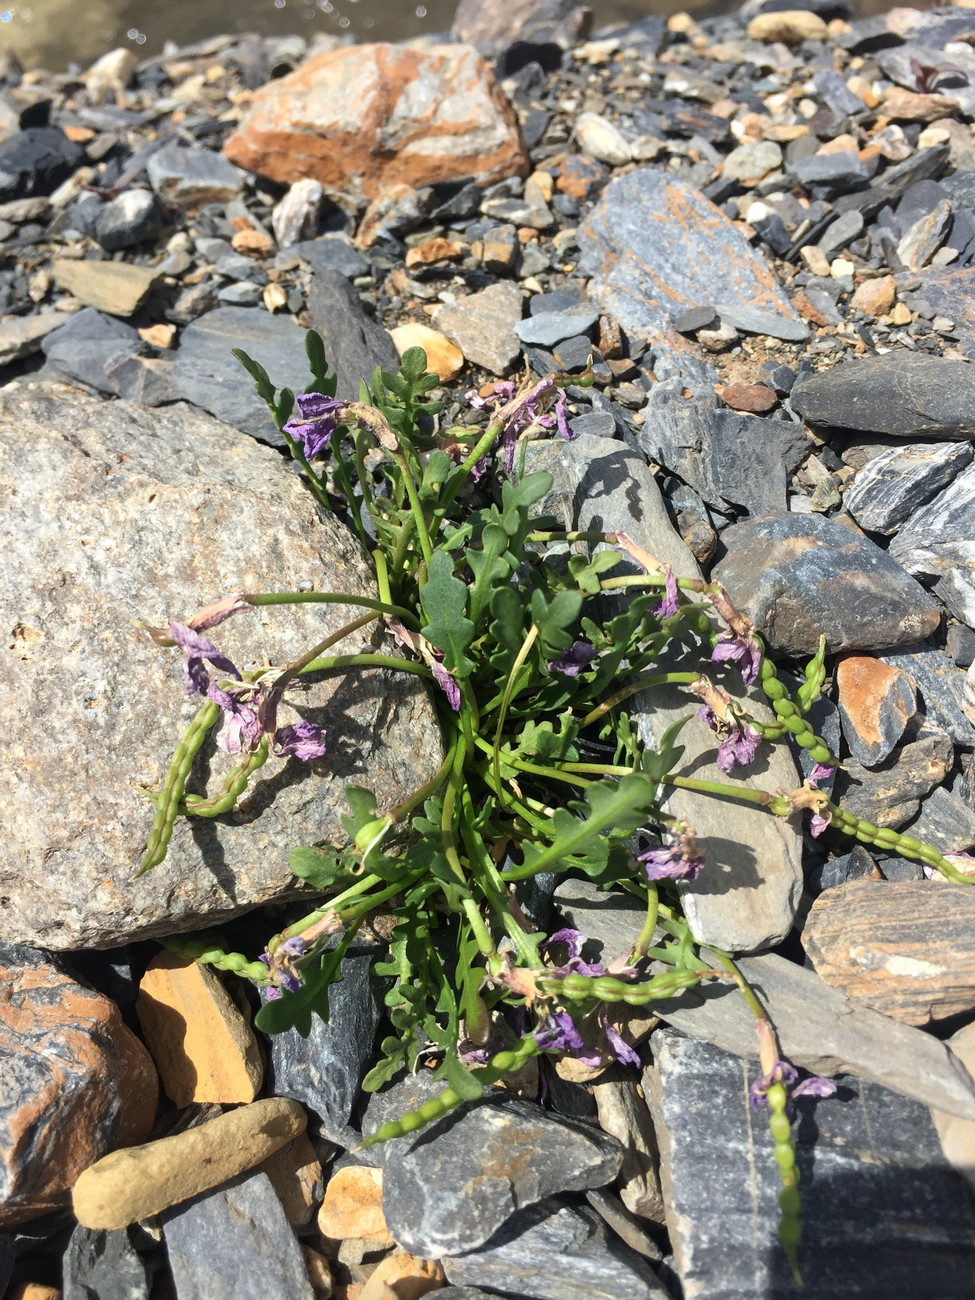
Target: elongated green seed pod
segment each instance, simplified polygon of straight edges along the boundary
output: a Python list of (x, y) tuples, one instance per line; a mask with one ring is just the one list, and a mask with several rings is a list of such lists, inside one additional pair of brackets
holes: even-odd
[(161, 863), (165, 858), (184, 792), (194, 759), (220, 712), (219, 706), (210, 700), (200, 707), (184, 733), (174, 753), (161, 790), (151, 796), (157, 810), (144, 853), (136, 874), (140, 875)]
[(788, 1117), (788, 1090), (782, 1082), (773, 1082), (767, 1089), (766, 1098), (769, 1114), (769, 1128), (774, 1144), (774, 1158), (779, 1169), (782, 1186), (779, 1196), (779, 1217), (778, 1235), (795, 1279), (801, 1285), (798, 1256), (798, 1248), (801, 1238), (801, 1197), (798, 1189), (799, 1177), (791, 1122)]
[(716, 973), (708, 967), (699, 971), (677, 970), (665, 971), (642, 983), (634, 984), (608, 976), (590, 976), (574, 973), (561, 978), (538, 975), (537, 980), (541, 992), (570, 1001), (593, 1000), (609, 1002), (622, 1002), (628, 1005), (639, 1006), (658, 999), (669, 998), (688, 988), (693, 987), (706, 978), (714, 977)]
[(185, 796), (179, 810), (189, 816), (213, 818), (233, 811), (239, 798), (245, 791), (251, 775), (266, 763), (269, 755), (269, 746), (267, 737), (263, 736), (257, 748), (230, 771), (220, 793), (209, 799), (191, 795)]
[(266, 983), (269, 972), (268, 967), (261, 962), (251, 960), (241, 953), (225, 951), (202, 941), (182, 938), (167, 937), (159, 941), (165, 949), (199, 962), (255, 981), (262, 984)]

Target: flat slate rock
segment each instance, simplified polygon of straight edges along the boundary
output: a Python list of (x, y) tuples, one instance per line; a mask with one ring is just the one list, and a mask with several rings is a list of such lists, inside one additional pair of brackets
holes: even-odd
[(100, 1300), (149, 1300), (150, 1292), (146, 1266), (132, 1244), (128, 1230), (122, 1229), (111, 1231), (91, 1230), (79, 1225), (72, 1233), (63, 1263), (62, 1300), (89, 1300), (94, 1295)]
[(61, 328), (47, 335), (41, 346), (49, 365), (71, 379), (79, 380), (101, 392), (119, 395), (119, 386), (110, 375), (114, 368), (148, 351), (148, 347), (133, 327), (115, 317), (88, 307), (61, 321)]
[[(693, 186), (654, 167), (642, 167), (612, 181), (579, 229), (580, 270), (591, 278), (589, 294), (631, 334), (647, 337), (657, 363), (665, 362), (697, 391), (708, 391), (714, 380), (713, 372), (693, 342), (683, 337), (671, 323), (690, 307), (713, 304), (723, 319), (748, 319), (748, 311), (761, 313), (742, 327), (790, 338), (806, 338), (808, 333), (761, 256), (754, 251), (728, 218)], [(658, 379), (666, 377), (657, 366)]]
[[(383, 1172), (383, 1212), (391, 1234), (402, 1248), (424, 1259), (463, 1254), (481, 1247), (519, 1210), (558, 1193), (604, 1186), (615, 1178), (622, 1163), (622, 1146), (613, 1138), (585, 1124), (557, 1116), (528, 1101), (495, 1093), (463, 1106), (412, 1135), (404, 1136), (380, 1149)], [(439, 1093), (447, 1085), (414, 1075), (371, 1099), (363, 1123), (364, 1136)]]
[(975, 366), (925, 354), (899, 351), (882, 357), (848, 361), (798, 382), (791, 392), (792, 407), (811, 424), (867, 432), (883, 433), (899, 437), (961, 440), (975, 436)]
[[(319, 269), (314, 274), (308, 296), (308, 312), (313, 326), (322, 336), (329, 367), (338, 377), (336, 395), (345, 400), (358, 400), (360, 380), (370, 380), (376, 366), (395, 373), (399, 368), (399, 358), (389, 333), (373, 318), (367, 314), (357, 292), (341, 271)], [(307, 378), (301, 388), (307, 386)]]
[(726, 529), (722, 536), (729, 553), (716, 567), (712, 576), (726, 587), (736, 605), (751, 618), (760, 634), (778, 651), (799, 656), (813, 654), (820, 635), (826, 635), (828, 651), (887, 649), (929, 636), (940, 626), (941, 610), (920, 585), (875, 544), (828, 518), (788, 514), (750, 520)]
[(805, 1287), (796, 1287), (777, 1239), (779, 1177), (764, 1110), (748, 1110), (747, 1087), (760, 1073), (757, 1063), (741, 1061), (711, 1045), (682, 1038), (669, 1029), (653, 1035), (654, 1068), (646, 1072), (645, 1083), (660, 1140), (669, 1229), (685, 1300), (738, 1300), (742, 1297), (829, 1297), (833, 1300), (910, 1300), (923, 1295), (955, 1300), (971, 1295), (975, 1263), (975, 1220), (962, 1177), (943, 1157), (930, 1113), (923, 1103), (905, 1099), (876, 1084), (841, 1077), (835, 1098), (798, 1098), (795, 1130), (801, 1183), (803, 1236), (799, 1251)]
[(433, 318), (433, 324), (462, 351), (467, 360), (499, 376), (506, 374), (520, 355), (521, 344), (514, 331), (522, 318), (522, 293), (515, 284), (500, 282), (441, 307)]
[[(134, 879), (152, 819), (152, 808), (140, 788), (159, 789), (177, 741), (198, 705), (184, 694), (179, 651), (159, 649), (131, 620), (163, 626), (237, 590), (320, 589), (374, 595), (373, 581), (353, 535), (330, 517), (323, 520), (295, 472), (274, 451), (182, 404), (155, 410), (89, 398), (61, 385), (9, 386), (0, 396), (0, 447), (9, 496), (6, 595), (12, 615), (0, 701), (0, 802), (4, 808), (6, 852), (0, 866), (6, 937), (54, 948), (112, 947), (137, 937), (189, 930), (280, 897), (308, 895), (287, 868), (287, 847), (310, 842), (339, 842), (345, 785), (351, 781), (374, 790), (380, 807), (392, 807), (433, 774), (439, 761), (436, 723), (427, 695), (399, 674), (356, 673), (316, 684), (288, 704), (283, 723), (304, 715), (324, 726), (328, 754), (312, 766), (274, 757), (262, 768), (242, 811), (203, 823), (179, 819), (164, 864)], [(347, 621), (342, 606), (306, 606), (238, 615), (217, 631), (217, 644), (242, 665), (288, 662)], [(209, 748), (189, 781), (192, 791), (214, 790), (236, 760)]]
[(34, 315), (10, 317), (0, 322), (0, 366), (5, 366), (37, 351), (48, 334), (64, 325), (64, 319), (61, 313), (53, 311), (42, 311)]
[(480, 1249), (465, 1254), (447, 1256), (441, 1260), (448, 1281), (462, 1285), (470, 1283), (490, 1287), (493, 1292), (533, 1300), (562, 1300), (569, 1295), (575, 1300), (618, 1300), (622, 1294), (630, 1300), (667, 1300), (669, 1294), (644, 1260), (609, 1233), (601, 1217), (588, 1206), (567, 1206), (552, 1198), (517, 1214)]
[(975, 464), (964, 469), (935, 497), (915, 510), (902, 524), (890, 547), (890, 554), (908, 571), (933, 586), (937, 595), (960, 620), (969, 626), (975, 625)]
[(834, 798), (850, 813), (883, 828), (902, 829), (918, 814), (921, 800), (946, 777), (953, 760), (953, 747), (950, 737), (943, 731), (925, 728), (907, 743), (893, 749), (886, 759), (869, 768), (848, 757), (837, 775)]
[(908, 645), (878, 656), (887, 664), (902, 669), (913, 679), (921, 694), (929, 722), (947, 733), (955, 743), (966, 749), (975, 749), (975, 727), (965, 714), (965, 674), (944, 651), (921, 645)]
[(839, 660), (834, 674), (839, 712), (846, 741), (854, 758), (865, 766), (875, 766), (888, 757), (903, 735), (906, 727), (917, 711), (916, 689), (912, 680), (907, 674), (870, 656), (848, 655)]
[[(972, 447), (966, 442), (937, 444), (915, 444), (889, 448), (867, 462), (843, 496), (843, 505), (861, 527), (868, 531), (889, 534), (895, 533), (912, 515), (937, 497), (973, 459)], [(920, 518), (924, 528), (927, 511)]]
[[(958, 339), (957, 346), (970, 361), (975, 361), (975, 266), (950, 267), (940, 271), (925, 269), (922, 279), (922, 296), (938, 314), (951, 321)], [(959, 200), (966, 208), (975, 205), (975, 186), (972, 182), (975, 172), (957, 172), (946, 179), (948, 186), (953, 182), (968, 181), (970, 192), (963, 194)], [(899, 279), (917, 282), (917, 274), (907, 273)]]

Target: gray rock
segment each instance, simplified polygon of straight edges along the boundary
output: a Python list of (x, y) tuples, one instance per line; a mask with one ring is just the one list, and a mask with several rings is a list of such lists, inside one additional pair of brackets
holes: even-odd
[[(794, 828), (749, 805), (720, 802), (705, 795), (674, 788), (663, 803), (668, 815), (687, 820), (695, 829), (704, 856), (717, 870), (680, 885), (683, 905), (695, 933), (708, 942), (737, 951), (751, 951), (776, 944), (791, 931), (801, 887), (801, 842)], [(531, 443), (525, 466), (551, 472), (555, 480), (552, 494), (539, 505), (541, 513), (553, 513), (572, 530), (613, 531), (621, 528), (681, 577), (701, 577), (701, 572), (689, 550), (674, 530), (658, 488), (643, 456), (619, 444), (582, 436), (574, 442)], [(677, 686), (662, 686), (634, 701), (634, 713), (643, 743), (653, 748), (667, 726), (694, 710), (694, 700)], [(682, 731), (683, 761), (700, 779), (724, 781), (726, 777), (714, 765), (715, 749), (713, 734), (695, 720)], [(784, 745), (764, 751), (761, 775), (740, 774), (745, 786), (792, 789), (799, 783), (795, 766)], [(747, 700), (747, 707), (760, 720), (772, 717), (758, 691), (727, 680), (728, 691)], [(661, 672), (673, 666), (666, 654), (660, 660)]]
[(149, 406), (156, 406), (178, 401), (181, 395), (175, 386), (172, 377), (174, 361), (167, 357), (157, 358), (140, 355), (122, 355), (108, 361), (105, 368), (105, 387), (123, 398)]
[(217, 292), (217, 298), (220, 303), (230, 306), (242, 306), (253, 307), (258, 305), (262, 300), (262, 291), (261, 286), (255, 283), (244, 281), (239, 281), (223, 287)]
[(932, 845), (943, 854), (968, 853), (975, 847), (975, 812), (964, 799), (942, 787), (935, 787), (923, 801), (919, 815), (908, 829), (908, 833), (915, 838)]
[(791, 422), (772, 420), (715, 407), (713, 397), (684, 399), (679, 380), (665, 380), (652, 387), (645, 408), (645, 420), (635, 436), (648, 456), (676, 474), (710, 504), (724, 510), (728, 505), (741, 506), (751, 515), (777, 514), (786, 510), (788, 480), (813, 448), (802, 427)]
[[(814, 972), (775, 955), (738, 958), (739, 967), (753, 988), (759, 990), (762, 1001), (777, 1028), (783, 1054), (798, 1066), (820, 1075), (852, 1073), (965, 1118), (975, 1118), (975, 1082), (944, 1044), (925, 1033), (875, 1012), (824, 984)], [(682, 1033), (747, 1058), (756, 1055), (754, 1017), (735, 989), (719, 980), (672, 999), (654, 1001), (653, 1011)], [(566, 923), (594, 939), (593, 960), (606, 959), (628, 950), (645, 921), (645, 909), (631, 896), (602, 892), (589, 881), (569, 880), (558, 887), (555, 898)], [(940, 1100), (931, 1101), (932, 1090)]]
[(449, 1255), (441, 1261), (449, 1282), (461, 1284), (475, 1283), (490, 1287), (494, 1293), (540, 1300), (561, 1300), (570, 1295), (576, 1300), (617, 1300), (622, 1294), (633, 1300), (667, 1300), (668, 1293), (645, 1261), (611, 1237), (599, 1215), (587, 1206), (564, 1206), (553, 1198), (517, 1215), (481, 1248), (462, 1255)]
[(617, 421), (612, 411), (595, 411), (585, 414), (571, 417), (569, 424), (576, 436), (588, 435), (603, 438), (615, 438), (617, 431)]
[(456, 41), (474, 45), (485, 54), (494, 56), (513, 41), (520, 40), (526, 42), (550, 40), (558, 37), (567, 45), (573, 43), (587, 30), (592, 17), (587, 9), (571, 0), (460, 0), (453, 19), (450, 36)]
[(174, 142), (157, 150), (148, 160), (147, 172), (151, 185), (160, 198), (192, 214), (208, 203), (229, 203), (240, 194), (247, 179), (246, 173), (233, 165), (220, 153), (209, 149), (185, 147)]
[(917, 814), (920, 800), (944, 780), (951, 766), (953, 755), (951, 740), (944, 732), (927, 729), (893, 752), (886, 760), (872, 768), (866, 768), (851, 758), (837, 775), (835, 799), (850, 813), (881, 827), (901, 829)]
[(77, 143), (70, 140), (60, 128), (53, 126), (36, 126), (16, 131), (0, 142), (0, 201), (5, 202), (37, 195), (49, 195), (64, 181), (68, 179), (85, 160), (85, 150)]
[(336, 396), (348, 400), (358, 400), (361, 379), (370, 380), (375, 367), (394, 372), (399, 369), (399, 358), (388, 332), (365, 311), (358, 293), (345, 277), (337, 271), (317, 270), (313, 278), (308, 298), (308, 312), (313, 326), (322, 336), (329, 365), (338, 377)]
[(623, 1163), (615, 1185), (622, 1205), (636, 1216), (658, 1223), (664, 1222), (664, 1209), (658, 1173), (659, 1157), (654, 1130), (631, 1069), (612, 1065), (590, 1084), (595, 1101), (600, 1128), (619, 1140), (623, 1149)]
[(834, 679), (843, 734), (854, 760), (867, 767), (874, 767), (888, 757), (900, 740), (917, 710), (916, 689), (913, 681), (906, 673), (883, 664), (869, 656), (854, 655), (840, 660), (834, 673)]
[(515, 326), (514, 333), (523, 343), (549, 348), (566, 339), (586, 333), (599, 321), (599, 308), (581, 305), (566, 311), (532, 314)]
[(975, 728), (964, 713), (964, 689), (965, 675), (944, 652), (921, 646), (905, 646), (878, 656), (886, 663), (902, 669), (914, 680), (921, 694), (929, 722), (947, 733), (955, 743), (966, 749), (975, 749)]
[(791, 396), (794, 410), (813, 425), (889, 434), (900, 437), (960, 440), (975, 436), (975, 366), (919, 353), (895, 352), (882, 357), (849, 361), (796, 383)]
[(813, 76), (813, 84), (827, 106), (836, 116), (851, 116), (866, 110), (867, 106), (862, 98), (849, 89), (843, 77), (831, 69), (822, 69)]
[(463, 352), (466, 359), (496, 375), (505, 375), (520, 355), (521, 345), (514, 331), (522, 316), (522, 293), (515, 284), (502, 282), (441, 307), (432, 322)]
[(967, 443), (913, 444), (891, 447), (869, 461), (859, 473), (843, 498), (844, 507), (864, 529), (885, 534), (893, 534), (913, 512), (925, 506), (955, 478), (972, 460), (972, 447)]
[(969, 465), (939, 494), (905, 520), (890, 547), (890, 554), (909, 572), (933, 586), (936, 593), (956, 616), (971, 627), (975, 622), (975, 465)]
[(0, 322), (0, 366), (4, 366), (34, 353), (41, 347), (42, 341), (48, 334), (64, 325), (65, 321), (61, 313), (53, 311), (42, 311), (36, 314), (10, 317)]
[[(284, 723), (306, 715), (324, 726), (329, 754), (313, 767), (273, 757), (250, 789), (245, 811), (205, 822), (178, 821), (165, 864), (134, 880), (153, 812), (140, 788), (159, 788), (179, 735), (197, 709), (184, 695), (178, 653), (159, 649), (130, 623), (140, 617), (157, 626), (237, 590), (316, 588), (372, 594), (373, 580), (352, 537), (332, 518), (321, 519), (310, 495), (276, 453), (182, 404), (154, 412), (125, 402), (105, 403), (52, 384), (6, 389), (0, 397), (0, 442), (4, 475), (20, 490), (9, 498), (6, 597), (16, 614), (0, 706), (7, 721), (0, 744), (0, 800), (4, 806), (6, 851), (0, 865), (5, 937), (55, 948), (109, 947), (140, 936), (185, 931), (280, 897), (309, 896), (287, 869), (287, 849), (300, 844), (341, 841), (338, 816), (349, 780), (374, 790), (380, 807), (393, 806), (435, 772), (439, 743), (426, 694), (399, 677), (368, 672), (317, 684), (288, 707)], [(345, 623), (343, 608), (306, 605), (271, 615), (242, 613), (218, 631), (217, 642), (240, 664), (285, 663)], [(234, 760), (209, 750), (190, 783), (197, 792), (208, 776), (214, 791)]]
[(221, 307), (199, 316), (184, 330), (171, 377), (180, 395), (229, 425), (273, 446), (285, 446), (264, 403), (257, 395), (249, 377), (231, 353), (238, 346), (266, 368), (273, 384), (302, 392), (311, 379), (303, 346), (304, 333), (291, 317), (246, 307)]
[(92, 195), (83, 197), (75, 207), (72, 216), (72, 223), (92, 237), (108, 252), (115, 252), (156, 238), (163, 226), (163, 210), (156, 195), (150, 190), (128, 188), (107, 203)]
[[(402, 1248), (425, 1259), (464, 1254), (483, 1246), (519, 1210), (560, 1192), (584, 1190), (611, 1182), (621, 1168), (622, 1150), (618, 1141), (585, 1124), (548, 1113), (532, 1102), (495, 1093), (462, 1107), (414, 1134), (401, 1137), (383, 1149), (383, 1213), (392, 1236)], [(446, 1085), (413, 1076), (369, 1100), (362, 1129), (367, 1136), (389, 1118), (394, 1119)]]
[(729, 553), (715, 568), (713, 576), (726, 587), (736, 605), (747, 614), (774, 649), (799, 656), (813, 654), (820, 635), (825, 635), (830, 652), (856, 649), (875, 650), (902, 645), (932, 634), (940, 624), (941, 612), (924, 590), (875, 544), (831, 520), (819, 516), (791, 514), (750, 520), (727, 529), (722, 536)]
[(927, 265), (944, 241), (952, 222), (952, 208), (950, 202), (943, 200), (909, 227), (897, 244), (897, 257), (907, 270), (919, 270)]
[(829, 1099), (798, 1098), (796, 1136), (801, 1183), (803, 1235), (799, 1250), (805, 1287), (795, 1287), (776, 1237), (780, 1183), (763, 1110), (749, 1112), (744, 1095), (760, 1068), (710, 1046), (681, 1038), (670, 1029), (654, 1034), (655, 1068), (646, 1075), (651, 1108), (661, 1136), (662, 1172), (668, 1191), (668, 1223), (685, 1300), (737, 1300), (741, 1297), (895, 1297), (933, 1295), (962, 1300), (975, 1260), (970, 1240), (975, 1222), (961, 1176), (943, 1158), (931, 1117), (923, 1103), (901, 1099), (879, 1085), (843, 1078), (839, 1095)]
[(715, 374), (691, 343), (670, 324), (685, 306), (714, 303), (722, 318), (734, 322), (734, 313), (758, 312), (757, 329), (806, 338), (807, 332), (765, 263), (721, 212), (693, 187), (655, 168), (643, 167), (612, 181), (579, 229), (580, 270), (591, 277), (590, 295), (632, 335), (646, 336), (657, 363), (666, 362), (672, 372), (685, 375), (689, 386), (700, 392), (711, 391)]
[(63, 1300), (89, 1300), (93, 1295), (99, 1300), (149, 1300), (149, 1285), (145, 1265), (133, 1246), (127, 1229), (110, 1231), (90, 1230), (79, 1225), (74, 1229), (64, 1256), (62, 1290)]
[(869, 174), (865, 165), (855, 151), (841, 151), (828, 154), (813, 154), (791, 163), (791, 171), (797, 182), (817, 197), (824, 198), (865, 188), (869, 180)]
[(341, 980), (329, 989), (329, 1016), (327, 1021), (318, 1016), (312, 1017), (310, 1034), (305, 1038), (294, 1029), (271, 1036), (269, 1053), (273, 1095), (295, 1098), (309, 1111), (313, 1123), (316, 1117), (325, 1123), (327, 1131), (341, 1130), (347, 1125), (359, 1093), (359, 1085), (373, 1057), (373, 1044), (380, 1017), (380, 1007), (376, 989), (370, 978), (370, 968), (376, 955), (375, 950), (349, 954), (343, 959)]
[(161, 1216), (168, 1260), (179, 1300), (268, 1300), (272, 1297), (286, 1297), (290, 1300), (315, 1300), (300, 1248), (293, 1234), (282, 1207), (266, 1173), (251, 1173), (169, 1210)]
[(41, 345), (50, 366), (64, 375), (90, 385), (100, 391), (119, 395), (119, 388), (109, 376), (108, 370), (147, 352), (148, 348), (135, 329), (114, 317), (97, 311), (93, 308), (87, 308), (66, 318), (61, 328), (47, 335)]
[(700, 330), (709, 328), (716, 324), (718, 320), (717, 310), (712, 306), (701, 305), (703, 306), (693, 306), (681, 312), (672, 322), (675, 329), (681, 333), (695, 333)]
[(800, 320), (790, 319), (750, 305), (744, 302), (729, 303), (725, 302), (718, 306), (721, 321), (725, 324), (748, 333), (761, 334), (788, 341), (804, 341), (809, 335), (808, 327)]
[(335, 271), (349, 279), (369, 273), (370, 262), (351, 242), (344, 238), (334, 236), (301, 241), (286, 248), (279, 257), (289, 259), (291, 255), (299, 256), (309, 263), (318, 271)]
[[(818, 241), (818, 246), (825, 255), (843, 249), (860, 235), (864, 228), (864, 219), (860, 212), (855, 210), (842, 215), (830, 225)], [(816, 75), (839, 75), (831, 73), (822, 73)]]

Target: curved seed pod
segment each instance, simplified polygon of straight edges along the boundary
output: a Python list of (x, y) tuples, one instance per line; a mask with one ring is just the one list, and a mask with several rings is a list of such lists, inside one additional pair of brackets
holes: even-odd
[(802, 1284), (798, 1261), (798, 1248), (801, 1237), (799, 1178), (792, 1128), (788, 1115), (788, 1091), (783, 1083), (775, 1082), (768, 1087), (766, 1098), (769, 1113), (768, 1124), (774, 1143), (774, 1157), (779, 1169), (782, 1186), (779, 1196), (780, 1217), (778, 1235), (797, 1284)]
[(189, 816), (213, 818), (233, 811), (238, 799), (245, 792), (250, 776), (267, 762), (269, 754), (269, 745), (267, 736), (263, 736), (257, 748), (231, 770), (226, 779), (222, 791), (217, 795), (208, 799), (192, 795), (185, 796), (179, 810)]
[(210, 700), (200, 707), (184, 733), (174, 753), (161, 790), (150, 796), (156, 807), (156, 813), (144, 853), (136, 874), (140, 875), (164, 861), (183, 797), (186, 782), (189, 776), (195, 756), (220, 712), (219, 706)]
[(562, 978), (539, 976), (537, 982), (541, 991), (557, 998), (573, 1001), (590, 1000), (609, 1002), (622, 1002), (628, 1005), (640, 1006), (654, 1000), (671, 997), (688, 988), (693, 987), (706, 978), (720, 977), (721, 973), (707, 967), (700, 970), (674, 970), (662, 972), (651, 979), (637, 984), (630, 983), (608, 976), (587, 976), (580, 974), (571, 974)]
[(212, 965), (217, 969), (227, 971), (263, 984), (267, 982), (268, 967), (261, 962), (251, 960), (241, 953), (235, 952), (227, 952), (215, 946), (209, 946), (201, 940), (167, 938), (160, 941), (165, 949), (190, 958), (202, 964)]

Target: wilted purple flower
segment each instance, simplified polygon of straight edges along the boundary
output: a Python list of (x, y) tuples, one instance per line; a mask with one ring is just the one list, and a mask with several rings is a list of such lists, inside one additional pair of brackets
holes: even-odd
[[(823, 834), (830, 824), (832, 819), (832, 812), (827, 809), (825, 814), (819, 809), (815, 809), (809, 824), (809, 832), (815, 839)], [(806, 780), (807, 784), (815, 790), (818, 786), (819, 782), (828, 780), (833, 776), (834, 768), (824, 764), (816, 763)]]
[(446, 670), (438, 659), (434, 658), (430, 661), (430, 666), (434, 679), (443, 691), (452, 709), (459, 712), (461, 705), (461, 694), (459, 685), (453, 676)]
[(559, 1050), (586, 1064), (594, 1067), (602, 1063), (601, 1054), (594, 1048), (588, 1047), (569, 1013), (564, 1011), (550, 1013), (544, 1022), (534, 1033), (535, 1041), (542, 1050)]
[(574, 441), (577, 435), (568, 423), (567, 398), (564, 389), (557, 389), (557, 398), (553, 409), (557, 428), (560, 435), (565, 441)]
[(768, 1091), (773, 1084), (780, 1083), (786, 1087), (788, 1097), (786, 1111), (790, 1119), (793, 1111), (792, 1103), (795, 1098), (806, 1094), (822, 1098), (833, 1096), (837, 1090), (834, 1081), (818, 1076), (811, 1076), (797, 1084), (798, 1071), (790, 1062), (783, 1060), (776, 1060), (770, 1070), (752, 1083), (749, 1092), (749, 1105), (754, 1108), (766, 1104)]
[(653, 610), (654, 617), (661, 620), (672, 617), (678, 613), (679, 590), (676, 577), (671, 568), (665, 565), (665, 597)]
[(761, 659), (761, 650), (752, 636), (740, 636), (729, 628), (721, 633), (711, 653), (711, 660), (718, 663), (729, 662), (737, 664), (744, 684), (751, 685), (757, 680)]
[(318, 455), (334, 433), (339, 423), (336, 413), (347, 404), (342, 400), (312, 392), (297, 395), (294, 401), (299, 415), (294, 416), (285, 423), (282, 430), (300, 444), (306, 460), (311, 461)]
[(722, 738), (715, 761), (721, 772), (730, 773), (737, 766), (746, 766), (753, 761), (762, 738), (760, 734), (746, 722), (729, 712), (727, 719), (721, 718), (710, 705), (704, 705), (696, 711), (696, 715), (718, 735)]
[[(516, 384), (512, 381), (497, 381), (492, 395), (482, 398), (473, 389), (465, 395), (469, 403), (477, 409), (491, 408), (494, 416), (502, 416), (504, 422), (500, 442), (503, 451), (506, 471), (510, 474), (513, 467), (515, 446), (519, 438), (531, 427), (549, 429), (556, 425), (560, 434), (569, 441), (575, 436), (568, 425), (565, 392), (554, 387), (554, 376), (547, 376), (519, 396)], [(544, 414), (544, 403), (553, 389), (556, 394), (554, 414)]]
[(587, 963), (581, 957), (581, 951), (587, 937), (575, 929), (563, 929), (550, 936), (545, 942), (544, 946), (547, 950), (558, 944), (564, 944), (568, 951), (568, 957), (565, 963), (553, 969), (551, 973), (560, 978), (575, 973), (591, 976), (602, 976), (608, 974), (608, 969), (603, 963)]
[(668, 849), (662, 846), (645, 850), (635, 857), (643, 865), (648, 882), (664, 879), (678, 879), (695, 880), (706, 864), (697, 849), (695, 835), (686, 823), (676, 823), (672, 829), (673, 844)]
[(295, 969), (293, 963), (307, 953), (308, 945), (305, 939), (300, 936), (294, 936), (279, 944), (273, 953), (266, 950), (258, 959), (267, 966), (272, 977), (276, 978), (277, 984), (266, 986), (263, 991), (266, 1000), (276, 1000), (281, 997), (282, 990), (293, 993), (300, 989), (302, 982), (300, 973)]
[(278, 728), (274, 735), (274, 753), (279, 757), (292, 756), (302, 761), (309, 762), (324, 755), (326, 748), (323, 741), (321, 728), (307, 720), (302, 720), (295, 724), (291, 724)]
[(616, 1060), (622, 1064), (639, 1066), (641, 1062), (638, 1054), (631, 1045), (626, 1042), (617, 1031), (610, 1021), (607, 1008), (602, 1015), (601, 1022), (602, 1028), (610, 1051)]
[(209, 662), (223, 673), (240, 680), (241, 674), (234, 664), (211, 642), (190, 626), (170, 621), (167, 630), (169, 638), (184, 650), (183, 670), (186, 694), (206, 694), (211, 681), (204, 661)]
[(810, 785), (818, 788), (819, 782), (830, 780), (834, 773), (834, 767), (825, 764), (815, 763), (807, 779)]
[(596, 649), (586, 640), (576, 640), (559, 658), (547, 662), (549, 672), (557, 672), (572, 677), (578, 676), (581, 671), (587, 668), (596, 655)]
[(219, 748), (229, 754), (237, 754), (243, 751), (250, 752), (256, 747), (262, 732), (262, 726), (257, 711), (237, 698), (235, 694), (223, 690), (211, 683), (206, 694), (225, 711), (222, 726), (216, 737), (216, 742)]

